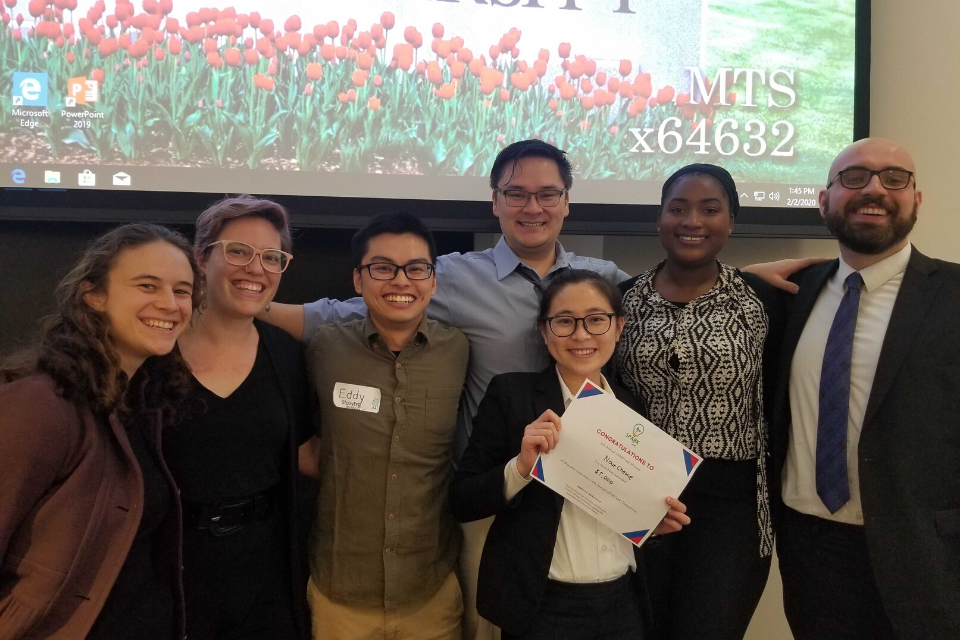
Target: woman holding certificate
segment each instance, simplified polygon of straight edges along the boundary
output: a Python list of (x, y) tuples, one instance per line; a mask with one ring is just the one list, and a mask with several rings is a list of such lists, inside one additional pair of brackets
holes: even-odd
[(767, 581), (773, 542), (767, 486), (767, 428), (764, 413), (764, 368), (773, 371), (776, 353), (765, 357), (765, 347), (776, 349), (779, 321), (767, 311), (776, 308), (776, 293), (759, 279), (716, 261), (731, 231), (739, 208), (738, 191), (730, 174), (719, 166), (696, 164), (679, 169), (663, 184), (661, 209), (657, 221), (660, 239), (667, 256), (658, 266), (621, 285), (627, 322), (615, 358), (617, 378), (645, 404), (648, 419), (705, 460), (682, 495), (694, 524), (647, 552), (647, 573), (654, 614), (653, 637), (677, 640), (731, 640), (743, 637)]
[[(450, 487), (453, 515), (463, 523), (496, 515), (485, 544), (479, 571), (477, 606), (479, 613), (502, 629), (503, 637), (530, 640), (561, 637), (573, 640), (591, 638), (634, 640), (642, 639), (650, 615), (643, 581), (635, 579), (643, 564), (638, 550), (621, 534), (613, 531), (538, 482), (531, 483), (533, 467), (540, 453), (548, 453), (562, 436), (562, 414), (586, 379), (636, 409), (637, 402), (627, 391), (603, 378), (600, 371), (611, 357), (624, 325), (624, 314), (618, 290), (592, 271), (568, 270), (556, 275), (544, 292), (538, 320), (538, 328), (555, 363), (540, 373), (511, 373), (494, 376), (478, 411), (470, 441)], [(667, 497), (668, 513), (655, 532), (670, 533), (689, 523), (683, 503)]]

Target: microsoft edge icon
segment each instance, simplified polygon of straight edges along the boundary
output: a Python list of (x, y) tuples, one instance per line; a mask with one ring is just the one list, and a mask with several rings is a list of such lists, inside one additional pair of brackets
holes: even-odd
[(13, 77), (13, 106), (47, 107), (48, 103), (48, 73), (14, 72)]

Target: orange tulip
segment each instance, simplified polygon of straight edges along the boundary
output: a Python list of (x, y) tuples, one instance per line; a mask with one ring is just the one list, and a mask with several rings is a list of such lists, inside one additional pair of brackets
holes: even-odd
[(306, 74), (309, 79), (313, 81), (316, 81), (321, 79), (323, 75), (323, 67), (320, 63), (312, 62), (307, 64), (306, 69)]
[(496, 60), (500, 53), (500, 48), (495, 45), (491, 45), (488, 52), (490, 57), (492, 61)]
[(233, 67), (239, 67), (242, 63), (242, 57), (240, 51), (235, 48), (229, 48), (224, 51), (223, 58), (227, 65)]
[(382, 13), (380, 19), (380, 23), (384, 29), (388, 30), (392, 29), (395, 25), (395, 16), (391, 11), (386, 11)]
[(439, 88), (434, 90), (435, 94), (442, 99), (449, 100), (453, 98), (455, 94), (455, 85), (451, 83), (445, 83)]
[(417, 47), (417, 42), (423, 40), (416, 28), (412, 26), (408, 26), (404, 31), (404, 38), (407, 43), (413, 45), (411, 46)]
[(308, 82), (305, 86), (304, 91), (304, 95), (309, 96), (307, 97), (312, 96), (313, 88), (313, 84)]
[(219, 69), (222, 67), (223, 61), (219, 53), (215, 51), (210, 51), (206, 56), (207, 63), (215, 68)]
[(450, 68), (451, 73), (451, 77), (457, 79), (462, 79), (465, 73), (466, 65), (462, 62), (458, 61), (454, 61)]
[(510, 93), (506, 88), (502, 88), (501, 90), (500, 88), (499, 96), (501, 101), (505, 102), (509, 101), (510, 97)]
[(365, 52), (357, 54), (357, 66), (362, 70), (369, 70), (372, 65), (373, 59), (371, 55)]
[[(154, 49), (154, 56), (155, 60), (159, 62), (164, 60), (166, 55), (166, 51), (158, 47)], [(71, 55), (72, 57), (72, 52), (68, 56), (68, 61), (72, 62)]]
[(335, 50), (337, 59), (342, 61), (342, 60), (346, 59), (347, 55), (347, 48), (343, 46), (337, 46)]
[(556, 111), (558, 107), (558, 103), (556, 98), (551, 98), (548, 103), (548, 108), (552, 111)]
[(254, 85), (259, 88), (267, 91), (271, 91), (274, 89), (275, 83), (274, 79), (261, 74), (256, 74), (254, 77)]
[(332, 39), (334, 39), (339, 35), (340, 31), (340, 27), (337, 21), (332, 20), (327, 23), (326, 28), (326, 36)]
[(538, 59), (534, 64), (533, 69), (536, 74), (538, 78), (545, 76), (547, 69), (547, 63), (542, 59)]
[(627, 82), (622, 82), (619, 89), (619, 94), (621, 97), (630, 100), (633, 96), (633, 88), (631, 84)]
[(653, 108), (657, 106), (658, 102), (657, 97), (650, 97), (647, 102), (649, 108)]
[(104, 70), (97, 68), (92, 71), (91, 75), (91, 79), (101, 84), (103, 83), (105, 76)]
[(285, 21), (284, 26), (285, 31), (290, 32), (299, 32), (302, 26), (302, 23), (300, 17), (296, 15), (292, 15)]
[(647, 106), (647, 100), (641, 96), (637, 96), (631, 103), (628, 109), (628, 115), (632, 118), (637, 117), (641, 113), (646, 110)]
[(577, 92), (576, 88), (572, 84), (566, 83), (560, 86), (560, 97), (564, 100), (569, 100), (575, 97)]
[(465, 64), (470, 64), (474, 59), (472, 50), (468, 48), (460, 48), (457, 52), (457, 60)]
[(427, 65), (427, 78), (432, 84), (439, 85), (443, 82), (443, 74), (439, 64), (435, 61), (430, 61)]
[(246, 49), (244, 52), (244, 57), (245, 63), (249, 66), (253, 66), (259, 63), (260, 56), (256, 49)]
[(442, 38), (444, 34), (444, 27), (440, 22), (433, 24), (432, 30), (432, 34), (434, 38)]
[(697, 107), (691, 104), (687, 104), (682, 107), (682, 114), (685, 119), (692, 120), (697, 112)]
[(101, 57), (106, 57), (111, 55), (118, 50), (118, 40), (115, 38), (105, 38), (100, 43), (98, 47), (98, 52)]
[(676, 105), (681, 106), (688, 104), (690, 101), (690, 93), (681, 93), (676, 95)]
[(353, 84), (357, 87), (363, 87), (366, 83), (368, 76), (367, 72), (363, 70), (359, 69), (353, 72), (351, 80)]
[(375, 87), (381, 87), (383, 84), (383, 79), (381, 75), (375, 75), (373, 79), (373, 83)]
[(379, 98), (375, 97), (371, 97), (368, 101), (368, 108), (372, 111), (380, 110), (379, 109), (381, 105)]
[(588, 78), (582, 78), (580, 82), (580, 89), (584, 94), (588, 94), (593, 91), (593, 86)]
[(657, 102), (660, 104), (670, 102), (674, 99), (675, 93), (675, 89), (671, 86), (667, 85), (659, 90), (657, 94)]
[(638, 75), (635, 79), (633, 85), (634, 93), (648, 99), (652, 94), (652, 85), (651, 78), (649, 73), (638, 74)]
[(617, 135), (619, 130), (617, 126), (616, 125), (612, 125), (609, 129), (610, 134), (615, 136), (616, 135)]
[(588, 111), (594, 107), (594, 101), (593, 97), (589, 96), (582, 96), (580, 100), (582, 108)]
[(357, 94), (355, 89), (354, 88), (350, 88), (347, 92), (348, 101), (352, 102), (356, 100), (356, 98)]
[(631, 73), (632, 69), (632, 64), (630, 60), (626, 59), (621, 59), (619, 67), (619, 72), (621, 76), (627, 76)]
[(323, 44), (320, 49), (320, 53), (322, 58), (328, 62), (332, 62), (336, 57), (335, 46), (332, 44)]
[(538, 59), (548, 63), (549, 60), (549, 55), (550, 55), (548, 50), (541, 48), (538, 54)]
[(596, 81), (598, 88), (606, 84), (607, 84), (607, 75), (604, 71), (599, 71), (596, 76)]
[(559, 45), (558, 52), (560, 57), (565, 59), (569, 57), (571, 53), (571, 43), (562, 43)]

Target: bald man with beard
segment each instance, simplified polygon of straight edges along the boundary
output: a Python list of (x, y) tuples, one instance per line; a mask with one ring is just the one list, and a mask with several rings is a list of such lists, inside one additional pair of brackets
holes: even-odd
[(807, 268), (792, 277), (800, 292), (790, 301), (771, 436), (773, 496), (781, 497), (774, 514), (786, 617), (797, 640), (960, 639), (960, 265), (930, 258), (913, 248), (908, 239), (922, 201), (911, 156), (903, 147), (884, 139), (864, 139), (845, 148), (834, 161), (819, 199), (822, 218), (839, 243), (840, 258)]

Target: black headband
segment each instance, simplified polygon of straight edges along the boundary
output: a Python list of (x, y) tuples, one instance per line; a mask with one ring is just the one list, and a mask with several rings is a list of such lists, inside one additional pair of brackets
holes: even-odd
[(710, 164), (690, 164), (679, 169), (670, 176), (664, 183), (662, 188), (661, 209), (665, 203), (668, 193), (679, 178), (687, 174), (694, 173), (708, 174), (718, 180), (726, 192), (728, 197), (731, 214), (735, 219), (740, 210), (739, 196), (736, 185), (730, 173), (721, 167)]

